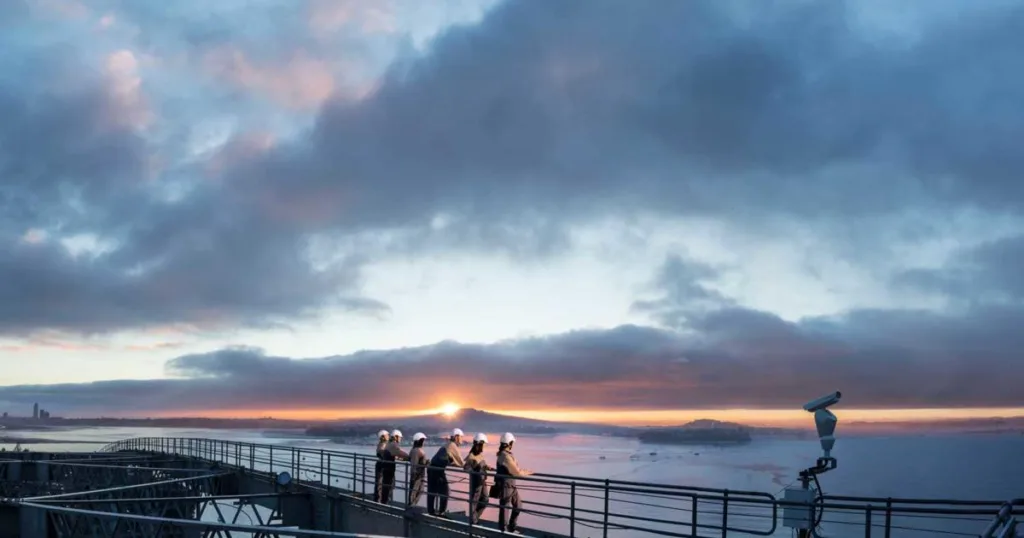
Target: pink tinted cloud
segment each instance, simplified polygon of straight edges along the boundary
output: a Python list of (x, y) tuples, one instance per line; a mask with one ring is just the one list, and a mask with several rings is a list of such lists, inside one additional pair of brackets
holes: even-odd
[(142, 91), (142, 80), (139, 71), (139, 62), (136, 56), (131, 50), (121, 49), (110, 54), (105, 58), (104, 71), (108, 86), (108, 94), (110, 102), (110, 118), (120, 127), (127, 128), (144, 129), (151, 123), (153, 115), (147, 104), (145, 97)]
[(21, 240), (23, 243), (32, 244), (40, 244), (46, 241), (48, 235), (45, 230), (33, 228), (28, 230), (22, 235)]
[(367, 2), (352, 0), (313, 0), (309, 3), (308, 12), (308, 20), (310, 28), (315, 34), (322, 35), (329, 34), (348, 27), (358, 28), (362, 33), (375, 34), (383, 33), (388, 34), (397, 32), (394, 13), (397, 8), (392, 0), (378, 0), (374, 2)]
[(146, 344), (135, 344), (124, 346), (123, 350), (130, 351), (156, 351), (180, 348), (184, 346), (184, 342), (158, 342), (160, 343)]
[(330, 97), (335, 88), (335, 81), (330, 65), (323, 61), (312, 57), (302, 50), (293, 52), (284, 63), (258, 63), (253, 61), (242, 51), (235, 47), (219, 47), (208, 52), (203, 59), (203, 65), (208, 72), (217, 78), (239, 87), (263, 94), (290, 108), (297, 109), (314, 109)]
[(104, 15), (99, 19), (98, 23), (100, 28), (105, 30), (110, 28), (116, 24), (116, 19), (115, 15), (109, 13)]

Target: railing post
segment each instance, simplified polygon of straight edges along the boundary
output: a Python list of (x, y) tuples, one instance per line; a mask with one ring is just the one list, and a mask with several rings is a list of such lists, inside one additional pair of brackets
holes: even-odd
[(867, 504), (865, 512), (865, 538), (870, 538), (872, 530), (872, 512), (873, 508), (871, 504)]
[(575, 538), (575, 519), (576, 497), (576, 483), (574, 480), (571, 484), (570, 493), (570, 538)]
[(332, 457), (331, 453), (327, 453), (327, 485), (328, 491), (330, 488), (330, 484), (332, 475), (331, 462)]
[(610, 492), (610, 480), (605, 478), (604, 485), (604, 498), (603, 531), (603, 538), (607, 538), (608, 534), (609, 518)]
[(698, 518), (698, 497), (695, 495), (691, 495), (691, 536), (697, 536)]
[(729, 493), (727, 489), (723, 491), (723, 503), (722, 514), (721, 537), (726, 538), (727, 537), (728, 519), (728, 497)]
[[(354, 454), (352, 454), (353, 463), (352, 466), (352, 484), (351, 491), (354, 495), (358, 490), (356, 485), (357, 467), (357, 456)], [(365, 494), (365, 486), (363, 489), (364, 496)]]
[(320, 451), (320, 462), (319, 475), (319, 479), (321, 483), (325, 483), (329, 486), (329, 478), (325, 481), (324, 473), (325, 463), (325, 453), (322, 448)]
[(885, 538), (890, 538), (891, 530), (892, 508), (892, 499), (887, 497), (886, 504), (885, 525), (884, 534)]
[(362, 486), (362, 495), (365, 500), (366, 494), (366, 459), (362, 457), (362, 474), (361, 478)]

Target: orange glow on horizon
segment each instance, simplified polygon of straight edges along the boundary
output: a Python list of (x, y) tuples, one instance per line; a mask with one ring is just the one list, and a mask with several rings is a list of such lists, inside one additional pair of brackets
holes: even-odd
[[(813, 427), (810, 414), (800, 409), (770, 410), (764, 409), (676, 410), (618, 410), (596, 409), (564, 410), (542, 410), (488, 409), (489, 412), (542, 420), (565, 422), (584, 422), (630, 426), (657, 426), (676, 425), (699, 419), (709, 419), (743, 423), (756, 426)], [(276, 419), (317, 421), (363, 419), (386, 419), (417, 415), (442, 414), (455, 418), (460, 409), (457, 404), (447, 403), (439, 407), (425, 410), (379, 409), (368, 410), (346, 409), (232, 410), (219, 410), (204, 412), (167, 411), (150, 416), (159, 417), (254, 418), (272, 417)], [(844, 409), (834, 406), (833, 411), (845, 422), (869, 422), (936, 421), (955, 419), (1005, 418), (1024, 417), (1024, 408), (885, 409)]]

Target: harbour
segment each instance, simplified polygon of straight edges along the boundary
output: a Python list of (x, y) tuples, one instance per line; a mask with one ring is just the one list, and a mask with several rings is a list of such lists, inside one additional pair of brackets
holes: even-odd
[[(209, 536), (229, 534), (291, 536), (487, 536), (500, 534), (493, 520), (470, 526), (464, 515), (468, 502), (463, 471), (452, 469), (451, 520), (427, 516), (420, 507), (407, 509), (406, 467), (400, 463), (393, 503), (386, 505), (372, 502), (374, 456), (350, 452), (211, 439), (171, 438), (127, 438), (92, 452), (26, 452), (6, 454), (0, 466), (5, 491), (0, 522), (4, 538), (48, 536)], [(694, 536), (787, 536), (792, 534), (795, 503), (771, 492), (721, 489), (540, 473), (520, 480), (524, 503), (521, 532), (528, 536), (557, 537)], [(829, 531), (823, 536), (1013, 536), (1014, 519), (1022, 509), (1019, 501), (1004, 499), (982, 500), (880, 498), (825, 495), (800, 509)], [(17, 483), (27, 494), (13, 495)]]

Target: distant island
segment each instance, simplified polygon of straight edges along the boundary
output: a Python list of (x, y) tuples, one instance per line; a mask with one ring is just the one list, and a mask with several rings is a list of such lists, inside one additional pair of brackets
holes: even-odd
[(357, 420), (340, 422), (308, 428), (305, 433), (310, 436), (330, 439), (348, 444), (373, 443), (377, 432), (382, 429), (388, 430), (396, 428), (404, 431), (407, 435), (419, 431), (426, 433), (431, 440), (441, 440), (455, 426), (469, 432), (498, 433), (508, 431), (517, 433), (538, 435), (577, 434), (635, 438), (644, 443), (658, 444), (713, 445), (728, 445), (751, 443), (755, 435), (774, 436), (805, 436), (807, 432), (774, 428), (762, 429), (739, 424), (710, 420), (699, 420), (675, 427), (643, 428), (582, 423), (545, 421), (505, 415), (467, 408), (459, 410), (454, 416), (443, 414), (406, 417), (389, 421), (373, 420)]
[(751, 428), (740, 424), (703, 419), (694, 421), (678, 427), (662, 428), (650, 428), (639, 431), (636, 436), (642, 443), (661, 444), (692, 445), (733, 445), (746, 444), (752, 442)]
[(498, 414), (470, 408), (465, 408), (451, 414), (424, 415), (403, 417), (386, 420), (352, 420), (311, 427), (306, 430), (307, 435), (352, 441), (368, 437), (374, 437), (379, 430), (401, 429), (408, 435), (418, 431), (424, 432), (431, 438), (445, 437), (455, 426), (469, 432), (482, 432), (497, 433), (510, 431), (522, 434), (543, 435), (553, 435), (561, 433), (579, 433), (605, 435), (626, 430), (622, 427), (589, 424), (552, 422)]

